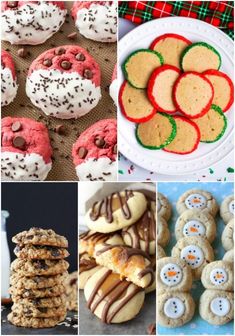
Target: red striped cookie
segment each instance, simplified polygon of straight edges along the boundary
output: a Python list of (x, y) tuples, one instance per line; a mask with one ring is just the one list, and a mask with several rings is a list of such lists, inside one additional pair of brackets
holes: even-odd
[(183, 117), (179, 116), (175, 116), (173, 117), (176, 123), (177, 131), (176, 136), (173, 140), (168, 146), (164, 148), (165, 151), (178, 154), (182, 154), (182, 155), (191, 153), (196, 150), (199, 144), (200, 140), (200, 131), (197, 125), (192, 121)]
[(217, 70), (211, 70), (204, 71), (203, 75), (207, 78), (208, 78), (212, 85), (214, 89), (214, 95), (212, 103), (218, 106), (225, 112), (231, 107), (234, 101), (234, 86), (232, 81), (228, 76), (228, 75), (224, 73)]
[(144, 122), (152, 118), (152, 117), (156, 112), (155, 108), (151, 104), (148, 99), (146, 92), (146, 90), (137, 89), (133, 87), (126, 81), (124, 81), (120, 89), (119, 96), (119, 102), (121, 111), (124, 116), (129, 120), (133, 122)]
[(151, 43), (150, 48), (151, 49), (158, 52), (163, 55), (164, 63), (167, 64), (172, 65), (178, 67), (176, 68), (180, 68), (180, 58), (181, 54), (186, 47), (191, 44), (191, 41), (180, 35), (176, 34), (165, 34), (158, 37)]
[(173, 96), (174, 102), (177, 108), (186, 116), (193, 119), (202, 116), (207, 113), (211, 105), (213, 98), (214, 92), (213, 87), (209, 80), (206, 77), (199, 73), (193, 72), (186, 72), (179, 77), (176, 81), (173, 90)]
[(173, 87), (177, 78), (179, 77), (180, 71), (179, 69), (173, 66), (169, 65), (164, 65), (156, 69), (155, 69), (150, 78), (148, 84), (148, 91), (147, 91), (149, 99), (154, 107), (161, 112), (165, 112), (170, 114), (176, 112), (177, 110), (173, 100), (172, 93)]

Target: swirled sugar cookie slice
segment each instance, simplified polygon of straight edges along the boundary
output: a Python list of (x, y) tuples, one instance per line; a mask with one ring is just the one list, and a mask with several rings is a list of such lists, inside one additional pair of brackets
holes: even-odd
[(226, 291), (218, 290), (214, 290), (206, 289), (200, 298), (199, 305), (199, 313), (202, 318), (209, 323), (213, 325), (223, 325), (231, 321), (234, 317), (234, 293)]
[(11, 56), (7, 51), (3, 50), (1, 52), (1, 106), (5, 106), (10, 104), (14, 99), (16, 96), (18, 87), (17, 82), (14, 62)]
[(212, 85), (214, 90), (214, 96), (212, 102), (212, 104), (219, 106), (222, 110), (224, 112), (228, 111), (228, 109), (232, 106), (234, 99), (234, 86), (232, 81), (227, 74), (224, 73), (217, 70), (211, 70), (213, 69), (203, 72), (203, 75), (207, 78), (208, 78)]
[(208, 143), (212, 143), (217, 141), (221, 139), (225, 132), (227, 127), (227, 120), (225, 115), (221, 109), (217, 106), (212, 104), (208, 112), (204, 115), (196, 119), (194, 119), (194, 121), (198, 128), (200, 132), (200, 141), (203, 142)]
[(108, 196), (102, 200), (94, 203), (91, 209), (89, 209), (85, 216), (85, 220), (87, 225), (89, 229), (97, 232), (106, 233), (117, 231), (134, 223), (142, 216), (145, 211), (147, 207), (147, 201), (145, 197), (142, 193), (130, 190), (126, 190), (119, 192), (115, 192)]
[(147, 49), (141, 49), (131, 53), (125, 61), (122, 67), (123, 69), (124, 75), (129, 84), (138, 89), (142, 89), (147, 88), (148, 81), (154, 69), (158, 67), (163, 64), (163, 59), (160, 53)]
[(180, 57), (185, 48), (191, 44), (191, 41), (180, 35), (171, 33), (167, 33), (162, 35), (158, 37), (151, 43), (150, 48), (151, 49), (158, 52), (162, 55), (164, 59), (164, 63), (167, 64), (180, 68)]
[(225, 223), (226, 225), (232, 218), (233, 220), (235, 212), (234, 209), (234, 195), (229, 195), (222, 201), (220, 209), (220, 215)]
[(119, 99), (120, 109), (125, 118), (130, 121), (139, 123), (140, 122), (145, 122), (152, 118), (156, 112), (155, 108), (152, 105), (147, 96), (146, 90), (137, 89), (132, 86), (126, 81), (124, 81), (120, 89), (119, 94)]
[(181, 195), (177, 202), (176, 207), (178, 213), (181, 214), (186, 210), (188, 209), (195, 210), (200, 210), (205, 212), (209, 212), (213, 217), (215, 217), (218, 211), (218, 205), (215, 199), (211, 193), (207, 191), (203, 190), (195, 189), (190, 189)]
[(188, 238), (183, 238), (178, 241), (172, 250), (172, 257), (180, 258), (189, 265), (192, 270), (193, 278), (196, 279), (200, 279), (203, 269), (206, 265), (214, 260), (214, 253), (213, 249), (210, 244), (207, 240), (200, 237), (186, 237)]
[(100, 84), (101, 78), (100, 67), (92, 56), (84, 49), (76, 45), (66, 45), (45, 51), (33, 61), (29, 69), (26, 82), (26, 93), (34, 105), (41, 109), (46, 115), (64, 119), (78, 118), (86, 114), (94, 108), (98, 103), (101, 97), (101, 91)]
[(179, 258), (169, 257), (158, 259), (157, 264), (157, 275), (158, 291), (158, 295), (168, 291), (181, 291), (185, 292), (190, 290), (192, 286), (192, 273), (190, 268), (184, 261)]
[(207, 239), (210, 243), (214, 241), (216, 234), (216, 224), (214, 218), (208, 213), (203, 212), (198, 209), (190, 209), (184, 211), (179, 217), (176, 222), (175, 227), (175, 235), (177, 240), (178, 240), (184, 237), (197, 236)]
[(233, 291), (234, 277), (233, 265), (230, 262), (222, 260), (218, 260), (216, 261), (209, 263), (211, 264), (206, 265), (202, 272), (201, 280), (203, 285), (206, 289), (213, 289), (218, 290)]
[(195, 307), (195, 303), (190, 293), (184, 292), (169, 292), (169, 291), (158, 296), (157, 299), (158, 305), (157, 303), (158, 311), (158, 321), (160, 325), (165, 327), (172, 328), (178, 327), (183, 325), (190, 321), (194, 315)]
[(139, 312), (144, 302), (145, 294), (144, 290), (136, 285), (128, 281), (120, 279), (120, 275), (112, 272), (112, 271), (104, 267), (103, 267), (89, 278), (84, 288), (84, 292), (88, 308), (105, 323), (121, 323), (129, 320), (135, 317)]
[(222, 234), (221, 241), (222, 239), (222, 244), (224, 248), (226, 251), (230, 250), (234, 248), (234, 219), (235, 218), (231, 219), (225, 227)]
[(95, 247), (95, 259), (98, 264), (108, 268), (114, 272), (120, 274), (120, 278), (125, 278), (140, 287), (145, 288), (151, 285), (155, 278), (153, 269), (151, 265), (151, 259), (148, 254), (141, 250), (132, 248), (125, 246), (120, 245), (116, 245), (100, 244)]
[(182, 155), (189, 154), (196, 150), (199, 144), (200, 140), (200, 131), (197, 125), (192, 121), (186, 118), (179, 116), (175, 116), (173, 117), (176, 123), (176, 126), (177, 130), (176, 135), (172, 142), (170, 144), (163, 148), (164, 151)]
[(173, 96), (174, 102), (178, 110), (187, 117), (193, 119), (200, 117), (207, 113), (210, 108), (213, 99), (214, 93), (213, 87), (211, 83), (206, 77), (199, 73), (191, 71), (192, 72), (186, 72), (179, 76), (174, 85), (173, 92)]

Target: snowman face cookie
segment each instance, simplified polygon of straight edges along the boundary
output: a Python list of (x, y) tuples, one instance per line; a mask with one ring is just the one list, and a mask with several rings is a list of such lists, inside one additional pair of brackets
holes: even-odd
[(167, 221), (170, 219), (171, 213), (171, 206), (168, 200), (163, 194), (158, 192), (157, 195), (157, 214), (162, 217)]
[(172, 257), (165, 257), (157, 261), (157, 272), (158, 292), (163, 293), (168, 290), (173, 291), (187, 291), (191, 289), (192, 283), (192, 273), (190, 267), (185, 264), (181, 259)]
[(225, 227), (223, 231), (221, 239), (222, 243), (223, 246), (226, 251), (230, 250), (234, 248), (234, 219), (231, 219)]
[(211, 263), (206, 266), (203, 270), (201, 279), (202, 283), (205, 288), (210, 289), (222, 290), (231, 291), (233, 290), (233, 286), (234, 276), (232, 265), (231, 263), (223, 260), (219, 260)]
[(221, 204), (220, 210), (220, 214), (222, 218), (226, 225), (231, 219), (235, 218), (234, 217), (234, 195), (230, 195), (226, 197)]
[(186, 292), (182, 292), (168, 292), (158, 295), (158, 321), (161, 326), (174, 327), (181, 326), (190, 321), (194, 314), (195, 304), (190, 294)]
[(172, 250), (172, 256), (177, 257), (181, 259), (191, 268), (193, 275), (194, 279), (200, 279), (203, 268), (214, 259), (214, 255), (213, 250), (208, 240), (197, 236), (192, 236), (194, 237), (189, 237), (180, 239), (177, 243)]
[(199, 210), (203, 211), (208, 212), (213, 216), (215, 216), (218, 210), (218, 206), (215, 200), (212, 195), (208, 192), (203, 190), (188, 190), (180, 197), (177, 203), (177, 210), (179, 214), (182, 214), (185, 210), (189, 209), (190, 210)]
[(233, 299), (234, 293), (220, 290), (213, 290), (207, 289), (202, 295), (200, 299), (199, 308), (199, 312), (202, 318), (211, 324), (218, 325), (222, 325), (229, 322), (233, 319), (234, 306)]

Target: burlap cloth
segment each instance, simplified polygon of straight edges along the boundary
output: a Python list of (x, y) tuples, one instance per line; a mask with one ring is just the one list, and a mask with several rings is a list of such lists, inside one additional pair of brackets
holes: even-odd
[[(15, 61), (17, 77), (19, 86), (16, 99), (10, 105), (2, 108), (2, 117), (9, 116), (28, 117), (42, 122), (48, 126), (53, 152), (53, 162), (52, 169), (48, 176), (47, 180), (54, 181), (72, 181), (77, 179), (74, 165), (73, 165), (71, 152), (73, 143), (75, 142), (79, 134), (97, 121), (106, 118), (116, 118), (116, 108), (112, 100), (109, 95), (109, 87), (112, 76), (113, 69), (117, 59), (116, 43), (102, 43), (89, 40), (80, 35), (76, 28), (73, 20), (70, 14), (70, 9), (72, 5), (73, 1), (64, 1), (68, 10), (68, 14), (65, 22), (58, 33), (55, 34), (48, 40), (44, 44), (36, 46), (24, 46), (29, 53), (25, 59), (18, 56), (17, 51), (23, 46), (12, 46), (10, 43), (2, 41), (2, 48), (10, 52)], [(39, 109), (32, 104), (25, 92), (25, 82), (29, 66), (35, 58), (47, 49), (70, 44), (79, 45), (87, 50), (96, 60), (100, 66), (102, 79), (101, 82), (102, 98), (96, 107), (86, 115), (76, 120), (65, 120), (48, 117)], [(64, 125), (66, 133), (65, 135), (58, 134), (54, 129), (59, 125)], [(73, 40), (68, 39), (67, 35), (77, 31), (77, 39)]]

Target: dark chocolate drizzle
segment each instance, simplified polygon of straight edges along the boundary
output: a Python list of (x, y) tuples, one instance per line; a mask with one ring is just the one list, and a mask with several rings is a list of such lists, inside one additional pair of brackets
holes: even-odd
[(82, 259), (82, 255), (80, 255), (79, 264), (79, 274), (83, 273), (84, 272), (88, 271), (96, 267), (97, 267), (97, 266), (96, 262), (94, 258), (86, 259)]
[(115, 195), (118, 198), (119, 202), (120, 208), (125, 219), (130, 219), (131, 217), (131, 212), (128, 203), (129, 198), (133, 197), (134, 195), (132, 190), (126, 190), (122, 193), (124, 193), (124, 197), (123, 196), (122, 197), (120, 192), (116, 192), (111, 194), (110, 196), (106, 197), (101, 201), (99, 202), (95, 202), (92, 207), (92, 209), (90, 213), (90, 219), (95, 222), (103, 213), (105, 218), (108, 223), (112, 223), (113, 221), (113, 199)]

